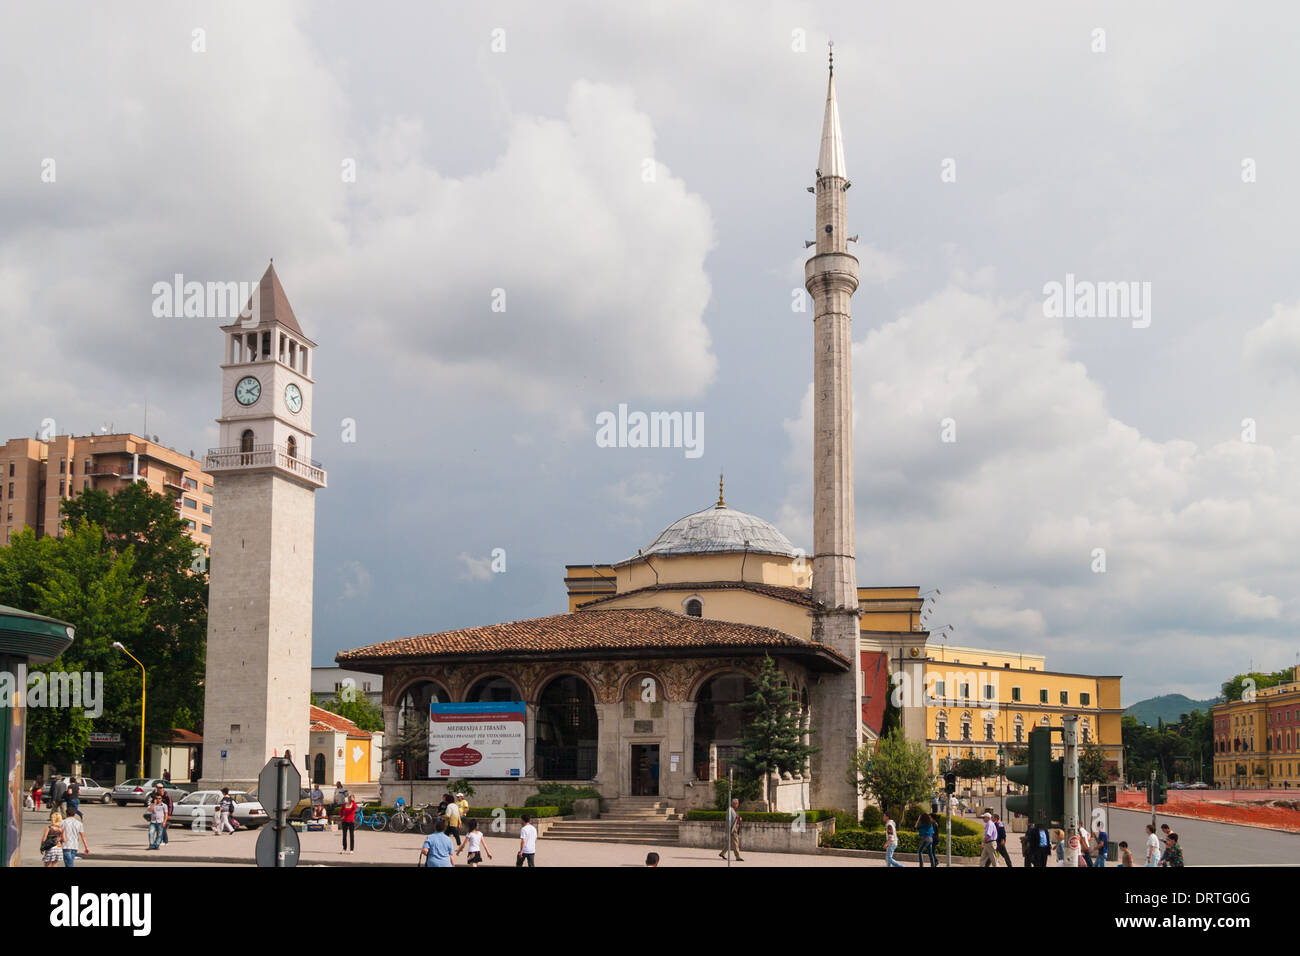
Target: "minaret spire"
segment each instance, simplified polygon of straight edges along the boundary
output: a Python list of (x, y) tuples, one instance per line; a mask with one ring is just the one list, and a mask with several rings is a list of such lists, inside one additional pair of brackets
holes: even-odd
[(851, 297), (858, 285), (858, 260), (847, 251), (847, 178), (834, 75), (831, 58), (816, 181), (816, 250), (805, 266), (806, 287), (813, 300), (814, 352), (813, 572), (812, 577), (813, 639), (830, 647), (852, 663), (849, 672), (823, 678), (816, 687), (814, 704), (822, 748), (813, 758), (813, 805), (862, 809), (858, 790), (845, 782), (842, 767), (862, 743), (861, 646), (854, 543), (854, 486)]

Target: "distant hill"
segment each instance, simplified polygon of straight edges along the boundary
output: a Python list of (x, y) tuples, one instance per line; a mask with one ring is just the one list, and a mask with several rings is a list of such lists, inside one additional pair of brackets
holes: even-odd
[(1139, 723), (1155, 727), (1160, 720), (1166, 723), (1176, 722), (1182, 714), (1190, 713), (1196, 710), (1207, 712), (1212, 705), (1219, 701), (1219, 697), (1203, 700), (1195, 700), (1180, 694), (1170, 694), (1144, 700), (1127, 707), (1124, 715), (1135, 717)]

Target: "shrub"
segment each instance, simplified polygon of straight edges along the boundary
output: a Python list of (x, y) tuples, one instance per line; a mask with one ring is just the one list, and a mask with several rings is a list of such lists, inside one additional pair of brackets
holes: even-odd
[(537, 793), (526, 798), (524, 802), (525, 807), (540, 806), (558, 806), (563, 817), (573, 814), (573, 801), (579, 799), (600, 799), (601, 795), (599, 791), (590, 787), (578, 787), (561, 784), (541, 784)]
[[(820, 840), (822, 847), (848, 849), (885, 851), (885, 830), (853, 829), (828, 835), (823, 833)], [(978, 857), (981, 849), (980, 841), (977, 837), (953, 835), (953, 856)], [(913, 854), (918, 851), (919, 841), (916, 832), (899, 831), (899, 846), (896, 854)], [(936, 854), (946, 854), (947, 840), (941, 832), (935, 846)]]
[[(883, 828), (884, 824), (883, 813), (879, 807), (874, 805), (868, 805), (864, 810), (861, 822), (861, 827), (871, 830)], [(851, 827), (845, 827), (846, 830)]]
[(504, 807), (500, 808), (486, 807), (470, 807), (465, 816), (474, 818), (491, 820), (495, 811), (499, 809), (504, 810), (506, 819), (516, 819), (526, 812), (534, 819), (540, 818), (561, 816), (560, 808), (555, 806), (527, 806), (525, 807)]
[(928, 808), (924, 808), (916, 803), (907, 808), (902, 817), (902, 825), (909, 828), (915, 828), (922, 814), (928, 812)]

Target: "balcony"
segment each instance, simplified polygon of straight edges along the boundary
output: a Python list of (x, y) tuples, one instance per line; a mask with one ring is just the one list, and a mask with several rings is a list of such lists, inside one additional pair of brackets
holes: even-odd
[(267, 468), (280, 469), (319, 487), (326, 487), (326, 474), (319, 462), (306, 460), (290, 455), (286, 446), (269, 444), (257, 444), (246, 450), (236, 446), (209, 449), (204, 461), (204, 471), (210, 473)]

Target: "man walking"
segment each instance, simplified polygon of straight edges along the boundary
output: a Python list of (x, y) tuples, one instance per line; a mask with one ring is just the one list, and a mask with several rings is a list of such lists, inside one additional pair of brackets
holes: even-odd
[(728, 859), (728, 853), (733, 854), (736, 861), (743, 862), (743, 858), (740, 855), (740, 826), (742, 821), (738, 812), (739, 800), (734, 798), (727, 812), (726, 823), (725, 849), (718, 855), (724, 859)]
[(1099, 822), (1096, 827), (1094, 844), (1096, 849), (1096, 855), (1093, 864), (1094, 867), (1105, 867), (1109, 843), (1107, 831), (1103, 827), (1102, 823)]
[(163, 806), (165, 811), (165, 816), (161, 830), (161, 838), (160, 845), (167, 845), (169, 841), (167, 831), (174, 808), (173, 803), (170, 797), (167, 793), (162, 782), (158, 781), (155, 785), (155, 792)]
[(1166, 839), (1166, 849), (1160, 864), (1163, 867), (1180, 868), (1184, 867), (1182, 849), (1178, 843), (1179, 837), (1177, 833), (1171, 831)]
[(531, 823), (531, 816), (527, 813), (521, 814), (522, 824), (520, 835), (521, 842), (516, 864), (518, 868), (526, 865), (531, 868), (535, 866), (535, 861), (537, 830)]
[(67, 807), (66, 816), (70, 817), (81, 816), (79, 808), (80, 796), (80, 786), (77, 778), (73, 777), (68, 780), (67, 788), (64, 793), (64, 799)]
[(993, 814), (992, 818), (994, 823), (997, 837), (996, 852), (1005, 862), (1006, 866), (1011, 867), (1012, 863), (1006, 847), (1007, 839), (1006, 829), (1000, 818), (1000, 814)]
[(1155, 826), (1147, 823), (1146, 828), (1147, 833), (1146, 846), (1146, 853), (1144, 867), (1158, 867), (1161, 855), (1161, 842), (1160, 837), (1156, 834), (1156, 830)]
[(56, 774), (52, 787), (51, 804), (51, 810), (61, 810), (61, 808), (68, 785), (64, 777)]
[(89, 849), (85, 837), (83, 824), (74, 811), (70, 811), (61, 824), (63, 836), (62, 850), (65, 867), (70, 868), (74, 866), (77, 855), (77, 842), (80, 841), (84, 854), (89, 854)]
[(215, 817), (214, 835), (220, 836), (225, 832), (234, 833), (232, 822), (235, 805), (234, 799), (229, 794), (228, 787), (223, 787), (221, 791), (222, 795), (217, 805)]
[(987, 811), (982, 814), (983, 824), (983, 835), (981, 848), (980, 863), (981, 867), (996, 866), (997, 856), (997, 851), (998, 832), (991, 813)]

